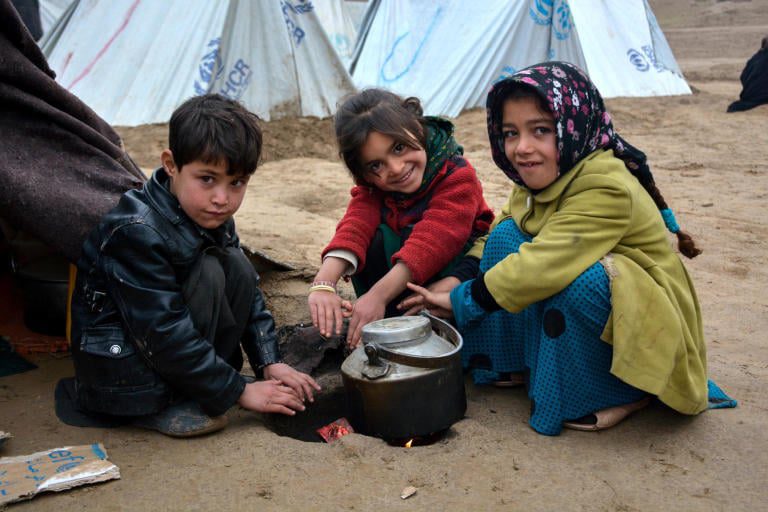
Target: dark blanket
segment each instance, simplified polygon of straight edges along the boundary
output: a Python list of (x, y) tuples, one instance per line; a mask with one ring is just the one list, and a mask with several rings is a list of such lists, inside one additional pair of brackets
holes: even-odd
[(35, 41), (39, 41), (43, 34), (42, 24), (41, 20), (39, 2), (38, 0), (11, 0), (12, 5), (15, 7), (21, 18), (27, 28)]
[(9, 0), (0, 0), (0, 216), (16, 227), (40, 239), (72, 261), (76, 261), (85, 237), (98, 223), (100, 217), (114, 206), (124, 192), (131, 188), (140, 187), (146, 179), (140, 170), (122, 149), (120, 139), (116, 132), (92, 110), (53, 80), (55, 75)]
[(761, 48), (755, 55), (750, 58), (741, 74), (740, 78), (743, 88), (739, 100), (732, 103), (727, 110), (729, 112), (734, 112), (747, 110), (768, 102), (768, 48)]

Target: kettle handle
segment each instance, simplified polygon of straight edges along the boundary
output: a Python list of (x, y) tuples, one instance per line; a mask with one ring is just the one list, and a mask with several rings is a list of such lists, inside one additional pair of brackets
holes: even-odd
[(391, 362), (402, 364), (415, 367), (433, 369), (445, 367), (461, 349), (463, 345), (463, 340), (459, 332), (451, 325), (447, 322), (423, 311), (421, 314), (430, 320), (432, 328), (442, 337), (450, 342), (454, 345), (454, 349), (444, 354), (437, 356), (422, 356), (406, 354), (392, 351), (380, 344), (374, 342), (370, 342), (365, 346), (371, 346), (374, 354)]

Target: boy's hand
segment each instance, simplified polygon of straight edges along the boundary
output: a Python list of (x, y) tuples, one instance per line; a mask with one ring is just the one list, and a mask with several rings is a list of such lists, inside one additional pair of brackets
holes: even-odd
[[(402, 315), (414, 315), (427, 308), (428, 306), (426, 299), (418, 293), (414, 293), (398, 304), (397, 308), (402, 311), (405, 310)], [(462, 282), (456, 277), (449, 276), (433, 283), (426, 288), (432, 293), (449, 292)], [(433, 305), (429, 310), (429, 313), (442, 318), (449, 318), (452, 316), (451, 311)]]
[(385, 302), (369, 291), (357, 300), (354, 304), (351, 310), (351, 316), (349, 324), (347, 339), (347, 344), (351, 350), (355, 348), (360, 344), (362, 331), (363, 326), (373, 321), (384, 318), (385, 308)]
[(438, 291), (434, 292), (410, 282), (407, 285), (408, 288), (418, 294), (423, 298), (425, 306), (430, 312), (434, 312), (435, 316), (452, 315), (452, 307), (450, 299), (450, 291)]
[(311, 292), (308, 297), (308, 302), (313, 325), (319, 329), (322, 336), (328, 337), (334, 334), (339, 335), (342, 329), (342, 308), (348, 301), (343, 301), (338, 294), (320, 290)]
[(265, 379), (274, 379), (279, 381), (292, 390), (299, 398), (303, 402), (308, 399), (310, 402), (314, 402), (313, 389), (320, 392), (321, 388), (311, 376), (296, 370), (290, 366), (284, 363), (276, 363), (264, 367), (264, 375)]
[(294, 416), (296, 412), (306, 410), (302, 402), (293, 390), (289, 387), (276, 380), (267, 380), (245, 384), (245, 389), (238, 400), (238, 404), (244, 408), (249, 410), (266, 413), (277, 413)]

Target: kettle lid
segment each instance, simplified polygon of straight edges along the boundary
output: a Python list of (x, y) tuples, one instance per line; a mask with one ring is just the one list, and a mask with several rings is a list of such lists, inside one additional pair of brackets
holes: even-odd
[(402, 343), (412, 341), (430, 336), (432, 330), (430, 320), (424, 316), (419, 315), (415, 316), (402, 316), (382, 319), (366, 324), (362, 329), (362, 340), (364, 344), (371, 343), (375, 343), (384, 345)]

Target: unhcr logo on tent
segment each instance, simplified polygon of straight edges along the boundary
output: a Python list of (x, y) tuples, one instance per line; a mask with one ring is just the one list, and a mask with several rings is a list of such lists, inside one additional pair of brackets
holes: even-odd
[(220, 51), (220, 38), (214, 38), (207, 45), (211, 50), (204, 54), (198, 67), (199, 81), (195, 79), (194, 86), (194, 90), (197, 95), (202, 95), (207, 93), (211, 85), (215, 80), (219, 79), (224, 71)]
[(532, 0), (532, 6), (529, 8), (529, 12), (531, 19), (540, 25), (550, 25), (552, 21), (552, 17), (554, 2), (554, 0)]
[(557, 15), (557, 23), (553, 18), (553, 30), (557, 39), (562, 40), (567, 39), (570, 35), (574, 26), (569, 5), (565, 0), (561, 0), (555, 11)]
[(664, 65), (657, 60), (655, 52), (651, 45), (645, 45), (641, 47), (642, 52), (632, 48), (627, 51), (627, 55), (631, 64), (639, 71), (646, 72), (652, 67), (660, 73), (666, 69)]
[(227, 78), (218, 93), (233, 100), (238, 100), (245, 91), (250, 82), (252, 75), (251, 67), (241, 58), (236, 61), (234, 65), (227, 75)]
[(344, 34), (336, 33), (329, 38), (332, 40), (334, 46), (339, 54), (342, 55), (348, 54), (351, 50), (351, 44), (348, 36)]
[(196, 95), (203, 95), (212, 90), (215, 83), (224, 80), (218, 93), (231, 99), (238, 100), (249, 85), (252, 74), (250, 66), (241, 58), (236, 61), (228, 73), (225, 73), (224, 62), (220, 49), (220, 37), (210, 40), (206, 47), (210, 49), (201, 59), (198, 69), (198, 78), (194, 82), (194, 90)]
[(574, 24), (571, 15), (571, 10), (566, 0), (531, 0), (532, 3), (529, 9), (529, 15), (534, 22), (540, 25), (551, 25), (555, 37), (560, 40), (564, 40), (569, 37), (573, 29)]
[(308, 13), (314, 10), (312, 3), (304, 0), (299, 0), (299, 3), (293, 4), (286, 0), (281, 0), (282, 11), (287, 28), (289, 33), (295, 42), (296, 46), (299, 46), (306, 34), (304, 30), (300, 27), (299, 27), (297, 22), (291, 18), (290, 14), (300, 15)]

